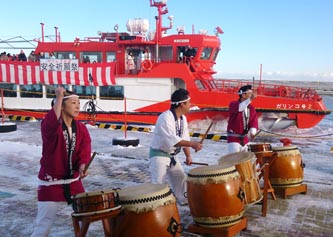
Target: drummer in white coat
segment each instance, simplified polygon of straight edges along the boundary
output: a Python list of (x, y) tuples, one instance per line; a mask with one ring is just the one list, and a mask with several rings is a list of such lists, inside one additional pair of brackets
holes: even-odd
[(186, 191), (186, 176), (183, 168), (176, 155), (179, 153), (182, 147), (186, 157), (186, 164), (191, 165), (192, 161), (190, 147), (197, 151), (202, 150), (202, 144), (198, 142), (190, 141), (190, 139), (187, 120), (185, 115), (189, 112), (191, 104), (190, 103), (190, 99), (188, 91), (184, 89), (178, 89), (171, 95), (171, 108), (163, 113), (159, 116), (154, 130), (150, 147), (150, 161), (149, 168), (151, 173), (152, 183), (161, 184), (166, 184), (168, 180), (175, 195), (179, 203), (186, 203), (187, 201), (184, 195)]

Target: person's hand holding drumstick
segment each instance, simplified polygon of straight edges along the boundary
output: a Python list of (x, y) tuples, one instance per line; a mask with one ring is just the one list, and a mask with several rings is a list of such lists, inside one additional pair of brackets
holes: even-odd
[[(213, 121), (212, 121), (207, 129), (205, 133), (202, 137), (200, 142), (198, 144), (196, 141), (195, 146), (197, 146), (192, 148), (195, 149), (196, 152), (202, 149), (202, 144), (207, 135), (213, 124)], [(188, 156), (186, 156), (186, 162), (185, 160), (184, 164), (189, 165), (193, 164), (202, 165), (208, 165), (207, 163), (193, 162), (192, 159)]]
[(93, 152), (93, 153), (89, 162), (87, 165), (83, 164), (80, 165), (79, 171), (80, 175), (80, 179), (81, 179), (85, 178), (88, 174), (88, 172), (87, 171), (90, 165), (97, 154), (97, 152)]

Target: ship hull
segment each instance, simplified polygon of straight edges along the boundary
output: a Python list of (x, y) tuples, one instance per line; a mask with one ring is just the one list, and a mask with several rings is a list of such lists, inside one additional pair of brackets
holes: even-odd
[[(158, 116), (162, 111), (158, 112), (125, 112), (111, 111), (97, 112), (93, 114), (82, 111), (79, 115), (77, 119), (88, 123), (124, 124), (136, 126), (154, 126), (157, 120)], [(272, 112), (262, 112), (258, 111), (259, 123), (259, 127), (264, 130), (272, 131), (285, 129), (291, 126), (297, 126), (298, 124), (302, 124), (302, 128), (310, 128), (316, 126), (325, 116), (325, 114), (321, 115), (316, 115), (309, 113), (299, 113), (288, 117), (288, 113), (281, 113), (280, 111)], [(193, 130), (201, 130), (209, 126), (210, 121), (214, 121), (214, 127), (216, 131), (226, 131), (228, 116), (228, 110), (217, 110), (212, 109), (208, 110), (192, 110), (187, 116), (190, 128)], [(48, 110), (26, 110), (22, 109), (18, 110), (6, 109), (4, 111), (6, 115), (18, 120), (26, 120), (35, 119), (40, 120), (44, 118)]]

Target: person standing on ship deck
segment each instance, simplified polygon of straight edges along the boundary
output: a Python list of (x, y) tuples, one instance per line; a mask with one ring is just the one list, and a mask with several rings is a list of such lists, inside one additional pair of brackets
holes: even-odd
[(27, 58), (23, 50), (21, 50), (17, 57), (17, 61), (27, 61)]
[(186, 192), (186, 176), (183, 168), (176, 155), (179, 153), (182, 147), (186, 157), (186, 164), (191, 165), (192, 161), (190, 147), (197, 151), (202, 150), (202, 144), (198, 142), (190, 141), (187, 120), (185, 115), (190, 111), (190, 99), (188, 91), (184, 89), (178, 89), (171, 95), (171, 108), (163, 113), (158, 117), (151, 141), (149, 157), (150, 157), (149, 167), (153, 184), (165, 184), (167, 178), (171, 185), (171, 187), (179, 203), (187, 203), (184, 193)]
[(85, 191), (81, 179), (87, 176), (85, 168), (91, 158), (91, 139), (88, 131), (85, 125), (75, 120), (79, 113), (80, 107), (79, 97), (72, 92), (68, 92), (64, 94), (66, 90), (60, 87), (55, 90), (56, 98), (52, 102), (52, 108), (47, 114), (41, 123), (41, 132), (43, 145), (42, 150), (42, 156), (40, 162), (38, 194), (38, 210), (32, 237), (48, 236), (55, 220), (57, 212), (67, 203), (69, 205), (72, 201), (71, 196)]
[(255, 108), (251, 105), (251, 101), (255, 98), (255, 94), (253, 93), (251, 85), (247, 85), (240, 88), (238, 92), (239, 98), (237, 101), (232, 101), (229, 105), (229, 119), (228, 121), (227, 132), (228, 152), (231, 153), (235, 152), (248, 151), (247, 143), (249, 142), (249, 134), (251, 139), (255, 137), (258, 129), (258, 119)]
[(133, 74), (135, 69), (135, 65), (133, 53), (131, 50), (128, 54), (127, 59), (127, 63), (129, 74)]

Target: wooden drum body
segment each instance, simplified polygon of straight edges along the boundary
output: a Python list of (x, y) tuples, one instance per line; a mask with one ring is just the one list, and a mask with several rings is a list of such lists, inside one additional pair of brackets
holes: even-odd
[(232, 153), (224, 156), (220, 158), (219, 163), (220, 165), (224, 164), (229, 165), (234, 165), (239, 173), (241, 177), (242, 183), (242, 188), (245, 193), (245, 204), (253, 204), (258, 202), (262, 200), (263, 196), (261, 192), (259, 183), (258, 178), (256, 172), (256, 165), (255, 167), (256, 157), (253, 152), (235, 152), (237, 153)]
[(220, 165), (214, 165), (210, 166), (200, 167), (190, 170), (187, 180), (187, 196), (192, 217), (197, 224), (204, 227), (212, 228), (216, 228), (230, 226), (236, 224), (242, 219), (244, 212), (244, 193), (241, 189), (241, 180), (239, 174), (234, 166)]
[(293, 146), (285, 146), (281, 147), (276, 147), (272, 150), (277, 153), (277, 157), (274, 162), (271, 163), (270, 168), (269, 178), (272, 186), (279, 187), (289, 187), (296, 186), (300, 185), (303, 181), (304, 175), (304, 166), (301, 155), (297, 147)]
[(248, 145), (250, 149), (250, 151), (255, 153), (260, 152), (268, 152), (272, 151), (272, 147), (270, 143), (258, 143), (256, 144), (250, 144)]
[(168, 237), (179, 236), (182, 229), (180, 225), (180, 217), (176, 203), (176, 199), (167, 185), (155, 184), (144, 184), (126, 188), (119, 190), (119, 203), (121, 204), (124, 211), (122, 215), (118, 216), (116, 220), (115, 236), (124, 237), (144, 237), (151, 236)]
[(78, 214), (81, 213), (89, 214), (96, 213), (100, 213), (108, 211), (118, 205), (117, 194), (115, 190), (108, 190), (106, 191), (97, 191), (80, 193), (73, 196), (72, 195), (73, 203), (73, 207), (74, 213)]
[(256, 144), (249, 144), (248, 146), (250, 151), (255, 153), (255, 154), (257, 158), (257, 163), (261, 164), (259, 165), (262, 166), (263, 166), (265, 162), (264, 161), (263, 159), (271, 156), (272, 157), (274, 153), (273, 152), (272, 147), (270, 143), (258, 143)]

